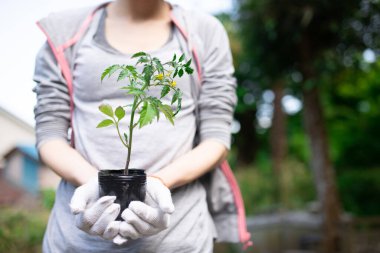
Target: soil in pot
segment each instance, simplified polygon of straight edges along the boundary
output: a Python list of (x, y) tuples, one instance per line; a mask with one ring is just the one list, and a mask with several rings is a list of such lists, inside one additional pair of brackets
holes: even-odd
[(100, 196), (116, 196), (115, 204), (116, 203), (120, 204), (120, 213), (116, 220), (122, 220), (121, 215), (122, 211), (129, 206), (130, 201), (144, 201), (146, 192), (146, 175), (144, 170), (138, 169), (128, 169), (128, 175), (123, 174), (124, 170), (102, 170), (98, 172), (99, 190)]

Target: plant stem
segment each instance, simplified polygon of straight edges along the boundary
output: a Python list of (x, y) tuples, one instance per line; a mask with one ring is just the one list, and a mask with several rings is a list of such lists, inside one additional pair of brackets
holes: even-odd
[(119, 129), (119, 125), (117, 121), (114, 119), (115, 120), (115, 124), (117, 131), (119, 137), (122, 143), (127, 149), (129, 148), (127, 143), (125, 142), (124, 141), (122, 137)]
[(128, 172), (130, 160), (131, 154), (133, 131), (134, 125), (133, 127), (134, 119), (134, 114), (137, 108), (138, 104), (137, 104), (139, 96), (135, 96), (131, 112), (130, 122), (129, 129), (129, 139), (128, 150), (128, 154), (125, 168), (124, 173), (126, 175), (128, 175)]

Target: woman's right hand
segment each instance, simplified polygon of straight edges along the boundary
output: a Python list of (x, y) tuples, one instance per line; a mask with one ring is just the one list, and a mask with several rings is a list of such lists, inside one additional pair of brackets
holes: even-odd
[(98, 177), (94, 177), (86, 183), (76, 189), (71, 200), (70, 205), (71, 211), (75, 217), (75, 223), (78, 228), (92, 235), (97, 235), (108, 240), (113, 240), (118, 235), (120, 222), (115, 220), (120, 212), (120, 205), (115, 203), (116, 196), (104, 196), (99, 199), (99, 190)]

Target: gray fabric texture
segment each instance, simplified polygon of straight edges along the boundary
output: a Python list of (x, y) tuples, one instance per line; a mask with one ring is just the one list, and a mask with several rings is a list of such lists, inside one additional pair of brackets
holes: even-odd
[[(57, 192), (57, 199), (50, 218), (44, 241), (44, 252), (100, 252), (106, 250), (110, 252), (180, 252), (207, 252), (212, 250), (213, 225), (207, 210), (205, 189), (198, 181), (173, 191), (173, 197), (176, 209), (171, 228), (157, 235), (132, 242), (127, 245), (128, 251), (96, 237), (90, 236), (75, 228), (68, 206), (74, 187), (62, 180)], [(115, 137), (114, 129), (99, 130), (94, 127), (102, 119), (96, 107), (104, 101), (113, 104), (128, 103), (112, 79), (101, 85), (94, 73), (100, 73), (104, 68), (118, 60), (125, 64), (129, 56), (103, 49), (110, 47), (91, 38), (97, 27), (94, 21), (79, 48), (68, 49), (76, 51), (71, 63), (74, 75), (74, 98), (75, 106), (73, 127), (75, 134), (76, 148), (85, 158), (99, 169), (119, 168), (124, 165), (123, 147)], [(230, 127), (233, 109), (236, 103), (235, 82), (232, 76), (233, 70), (228, 45), (228, 40), (224, 29), (213, 17), (196, 15), (199, 23), (205, 22), (209, 28), (210, 43), (202, 46), (217, 47), (201, 53), (207, 58), (200, 59), (210, 65), (210, 69), (206, 66), (203, 70), (204, 82), (202, 89), (197, 91), (199, 95), (201, 141), (212, 137), (230, 148)], [(184, 93), (184, 106), (176, 121), (175, 128), (163, 120), (136, 132), (134, 152), (132, 156), (132, 167), (146, 168), (148, 173), (156, 171), (177, 157), (191, 149), (195, 133), (195, 122), (194, 111), (196, 102), (191, 90), (191, 82), (189, 78), (177, 81)], [(37, 83), (35, 90), (38, 100), (35, 110), (36, 120), (37, 148), (46, 141), (53, 138), (67, 139), (67, 132), (70, 122), (69, 99), (67, 87), (49, 47), (44, 45), (37, 58), (34, 78)], [(70, 35), (74, 35), (74, 30), (64, 31), (66, 25), (57, 29), (57, 22), (69, 13), (63, 13), (41, 22), (51, 35), (57, 45), (66, 41), (60, 37), (66, 32)], [(159, 50), (151, 53), (161, 58), (168, 57), (176, 50), (184, 49), (183, 40), (176, 29), (173, 29), (172, 39)], [(104, 143), (109, 143), (111, 138), (115, 144), (105, 148)], [(88, 9), (83, 9), (81, 13), (89, 13)], [(78, 249), (78, 240), (82, 243)], [(164, 133), (157, 136), (157, 132)], [(150, 154), (148, 160), (146, 154)], [(196, 249), (199, 245), (203, 247)]]

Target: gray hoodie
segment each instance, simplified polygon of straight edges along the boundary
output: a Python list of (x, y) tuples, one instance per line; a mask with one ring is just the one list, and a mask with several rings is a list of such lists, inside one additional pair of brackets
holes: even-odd
[[(108, 165), (101, 165), (91, 159), (93, 150), (88, 148), (95, 144), (87, 142), (91, 138), (85, 136), (88, 131), (81, 131), (85, 117), (80, 112), (92, 113), (86, 110), (79, 93), (80, 89), (77, 83), (76, 69), (78, 57), (85, 44), (85, 39), (91, 31), (93, 21), (97, 20), (96, 8), (92, 7), (53, 14), (37, 23), (47, 36), (49, 46), (43, 47), (37, 58), (35, 77), (38, 102), (35, 108), (37, 143), (38, 148), (45, 141), (54, 138), (68, 139), (68, 128), (72, 127), (77, 150), (88, 160), (101, 169)], [(194, 85), (188, 92), (188, 100), (196, 107), (189, 106), (189, 119), (191, 119), (191, 108), (196, 109), (197, 128), (189, 132), (192, 140), (197, 129), (200, 141), (211, 138), (218, 140), (230, 149), (230, 126), (236, 99), (235, 90), (236, 86), (227, 35), (222, 25), (212, 16), (184, 10), (174, 4), (171, 17), (176, 27), (176, 31), (181, 49), (188, 55), (193, 55), (195, 72), (190, 81)], [(225, 161), (220, 166), (200, 180), (179, 189), (172, 193), (176, 206), (193, 196), (193, 200), (207, 199), (207, 207), (198, 206), (198, 211), (206, 214), (203, 225), (209, 226), (207, 216), (211, 213), (216, 229), (217, 241), (241, 242), (249, 246), (249, 235), (246, 230), (243, 202), (234, 177)], [(103, 242), (98, 238), (94, 238), (74, 229), (67, 205), (75, 188), (63, 179), (57, 192), (57, 199), (50, 218), (44, 242), (44, 251), (54, 253), (53, 246), (61, 252), (76, 252), (73, 247), (80, 241), (83, 245), (83, 249), (124, 251), (107, 242)], [(144, 244), (138, 241), (128, 245), (130, 252)], [(166, 243), (161, 235), (154, 239), (144, 240), (155, 246), (154, 240)], [(87, 117), (89, 125), (97, 125), (93, 122), (100, 120)], [(182, 152), (177, 152), (181, 147), (175, 148), (177, 155), (188, 150), (182, 146)], [(165, 163), (176, 157), (173, 156), (160, 161)], [(179, 246), (172, 251), (181, 250), (178, 240), (173, 243)], [(141, 138), (142, 145), (148, 143)], [(173, 227), (168, 232), (177, 230)], [(185, 231), (183, 227), (177, 231)], [(53, 241), (59, 241), (55, 246)], [(75, 233), (77, 238), (72, 238)], [(154, 167), (154, 163), (148, 166)], [(98, 106), (93, 107), (96, 111)]]

